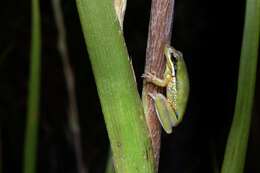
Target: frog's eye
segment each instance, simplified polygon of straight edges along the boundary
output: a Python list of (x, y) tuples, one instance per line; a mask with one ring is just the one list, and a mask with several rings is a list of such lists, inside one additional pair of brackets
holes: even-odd
[(174, 55), (177, 55), (175, 53), (171, 53), (171, 58), (172, 62), (176, 63), (178, 61), (178, 57)]
[(171, 56), (171, 61), (172, 61), (175, 68), (176, 68), (178, 60), (178, 56), (176, 56), (176, 53), (172, 52), (171, 51), (171, 55), (170, 58)]
[(181, 57), (183, 56), (181, 52), (175, 49), (173, 49), (173, 51), (171, 53), (172, 56), (177, 60)]

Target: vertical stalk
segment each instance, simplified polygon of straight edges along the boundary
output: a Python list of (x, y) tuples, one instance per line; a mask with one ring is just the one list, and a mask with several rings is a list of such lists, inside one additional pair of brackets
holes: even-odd
[(239, 72), (238, 87), (235, 110), (234, 116), (227, 143), (226, 148), (225, 155), (222, 167), (221, 173), (242, 173), (244, 169), (245, 160), (249, 133), (252, 109), (253, 105), (253, 101), (255, 90), (256, 70), (259, 44), (260, 28), (260, 0), (247, 0), (246, 7), (245, 20), (243, 38), (241, 53), (240, 62)]
[(148, 135), (148, 130), (146, 126), (145, 119), (143, 112), (143, 107), (138, 92), (131, 67), (128, 59), (128, 55), (121, 29), (115, 11), (112, 0), (77, 0), (77, 6), (88, 51), (95, 79), (100, 100), (112, 149), (115, 169), (117, 173), (155, 173), (154, 162), (151, 144)]
[[(120, 24), (120, 27), (123, 33), (123, 28), (124, 18), (127, 2), (127, 0), (114, 0), (114, 6), (118, 20)], [(109, 146), (109, 151), (107, 152), (109, 152), (107, 161), (106, 166), (105, 173), (115, 173), (115, 171), (113, 161), (113, 157), (112, 152), (110, 147)]]
[[(154, 71), (160, 77), (162, 77), (165, 65), (165, 60), (163, 52), (164, 48), (166, 44), (170, 44), (171, 39), (172, 25), (174, 9), (174, 0), (152, 0), (151, 12), (150, 17), (148, 39), (146, 53), (146, 58), (145, 73)], [(157, 169), (159, 164), (160, 144), (161, 127), (157, 118), (152, 99), (148, 95), (148, 93), (152, 93), (162, 91), (157, 87), (149, 83), (144, 83), (142, 95), (142, 98), (146, 120), (149, 128), (150, 136), (152, 140), (152, 144), (154, 152), (154, 156), (156, 161)]]
[(30, 60), (31, 62), (30, 67), (29, 88), (28, 93), (29, 93), (28, 97), (27, 108), (27, 120), (25, 136), (24, 151), (24, 173), (32, 173), (36, 172), (36, 166), (37, 146), (38, 130), (39, 112), (40, 90), (40, 82), (41, 78), (40, 77), (41, 65), (40, 61), (41, 53), (41, 46), (40, 15), (40, 7), (39, 0), (31, 0), (31, 11), (32, 9), (31, 18), (31, 23), (32, 21), (31, 27), (32, 31), (31, 32), (31, 49)]

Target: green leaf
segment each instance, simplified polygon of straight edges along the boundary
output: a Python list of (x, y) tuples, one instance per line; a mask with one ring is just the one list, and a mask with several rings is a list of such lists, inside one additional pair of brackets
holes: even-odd
[(25, 139), (24, 150), (24, 173), (32, 173), (36, 172), (36, 158), (38, 131), (39, 111), (40, 89), (40, 74), (41, 64), (40, 60), (41, 54), (41, 47), (40, 14), (40, 7), (39, 0), (32, 0), (32, 15), (31, 13), (32, 18), (31, 49), (30, 62), (31, 60), (30, 69), (29, 87), (28, 92), (29, 92), (27, 106), (27, 119)]
[(221, 173), (242, 173), (244, 168), (248, 139), (250, 129), (250, 125), (253, 103), (255, 88), (256, 72), (258, 52), (259, 43), (260, 21), (260, 0), (247, 0), (246, 9), (244, 29), (243, 39), (241, 53), (239, 73), (238, 86), (235, 111), (232, 124), (229, 135), (226, 148), (225, 155), (223, 163)]

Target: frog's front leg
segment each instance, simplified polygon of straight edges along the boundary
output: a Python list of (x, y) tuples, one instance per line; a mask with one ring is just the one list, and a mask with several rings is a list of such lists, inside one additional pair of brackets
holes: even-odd
[(163, 128), (168, 134), (172, 133), (172, 127), (175, 127), (179, 122), (180, 121), (176, 115), (176, 113), (172, 106), (169, 102), (165, 96), (159, 93), (155, 94), (151, 94), (150, 92), (149, 96), (154, 100), (154, 103), (156, 111), (157, 116)]
[(171, 76), (169, 75), (165, 75), (163, 79), (161, 79), (157, 77), (153, 74), (148, 72), (148, 73), (143, 74), (142, 77), (145, 78), (146, 81), (152, 83), (157, 86), (162, 87), (166, 87), (171, 80)]

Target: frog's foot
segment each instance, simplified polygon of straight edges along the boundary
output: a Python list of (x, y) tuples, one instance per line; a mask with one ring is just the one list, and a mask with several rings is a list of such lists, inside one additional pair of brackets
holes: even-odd
[(141, 77), (145, 79), (146, 81), (151, 82), (155, 80), (156, 78), (156, 76), (152, 73), (148, 72), (148, 73), (143, 74)]

